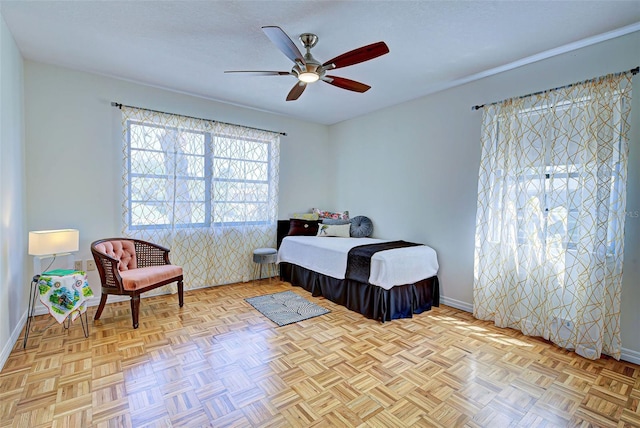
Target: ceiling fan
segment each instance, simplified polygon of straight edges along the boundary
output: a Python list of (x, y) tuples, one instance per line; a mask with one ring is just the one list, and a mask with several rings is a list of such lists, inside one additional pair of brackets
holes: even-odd
[(312, 56), (310, 50), (318, 43), (318, 38), (315, 34), (307, 33), (301, 34), (299, 38), (306, 50), (306, 54), (302, 54), (295, 44), (279, 26), (265, 26), (261, 28), (270, 40), (295, 64), (290, 71), (225, 71), (225, 73), (250, 73), (256, 75), (294, 75), (298, 80), (287, 96), (286, 101), (297, 100), (306, 88), (307, 84), (320, 80), (340, 88), (362, 93), (368, 90), (370, 86), (356, 81), (326, 74), (327, 71), (360, 63), (376, 58), (389, 52), (387, 45), (382, 41), (358, 48), (338, 56), (328, 61), (321, 63)]

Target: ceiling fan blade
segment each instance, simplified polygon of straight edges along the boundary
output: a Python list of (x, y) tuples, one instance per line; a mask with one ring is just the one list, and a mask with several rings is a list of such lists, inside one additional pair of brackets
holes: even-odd
[(340, 88), (357, 92), (361, 93), (365, 92), (371, 88), (370, 86), (353, 80), (348, 79), (335, 76), (330, 76), (326, 75), (321, 79), (325, 82)]
[(248, 74), (265, 76), (278, 75), (289, 75), (293, 74), (291, 72), (281, 71), (224, 71), (224, 73), (244, 73)]
[(389, 52), (389, 48), (383, 41), (361, 47), (345, 53), (334, 58), (326, 62), (321, 66), (328, 70), (349, 66), (370, 60), (385, 54)]
[(291, 61), (306, 64), (303, 56), (298, 48), (285, 32), (279, 26), (265, 26), (261, 28), (267, 36)]
[(291, 90), (288, 95), (286, 99), (288, 101), (290, 101), (297, 100), (304, 91), (306, 88), (307, 84), (303, 82), (297, 82)]

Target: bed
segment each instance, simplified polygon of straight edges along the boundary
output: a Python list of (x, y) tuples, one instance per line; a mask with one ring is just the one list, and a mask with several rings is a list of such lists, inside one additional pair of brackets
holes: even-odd
[[(313, 296), (321, 296), (361, 314), (368, 318), (383, 322), (401, 318), (409, 318), (439, 305), (439, 285), (437, 276), (438, 266), (436, 251), (425, 245), (370, 238), (304, 236), (297, 235), (279, 237), (278, 262), (282, 279), (311, 292)], [(358, 252), (365, 252), (369, 258), (365, 263), (365, 271), (354, 268)]]

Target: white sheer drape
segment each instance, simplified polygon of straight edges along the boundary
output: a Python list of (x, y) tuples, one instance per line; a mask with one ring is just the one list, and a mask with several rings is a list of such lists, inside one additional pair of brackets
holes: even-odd
[(619, 360), (621, 349), (619, 316), (622, 274), (629, 120), (631, 101), (631, 73), (609, 76), (532, 96), (510, 100), (484, 108), (475, 245), (474, 288), (474, 317), (494, 321), (497, 326), (515, 328), (527, 335), (541, 336), (590, 359), (598, 359), (603, 352)]
[(185, 289), (252, 280), (252, 252), (257, 247), (274, 247), (276, 239), (279, 163), (279, 134), (245, 127), (134, 108), (122, 107), (124, 176), (123, 181), (123, 235), (151, 241), (170, 248), (170, 261), (183, 267)]

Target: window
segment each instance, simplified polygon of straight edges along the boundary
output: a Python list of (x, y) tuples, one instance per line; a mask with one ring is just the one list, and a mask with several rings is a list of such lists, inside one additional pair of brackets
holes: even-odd
[(202, 227), (221, 226), (243, 224), (264, 224), (274, 218), (274, 189), (273, 170), (272, 141), (245, 134), (239, 136), (219, 130), (208, 131), (130, 119), (126, 121), (127, 154), (126, 159), (127, 183), (125, 199), (128, 206), (126, 219), (129, 229)]
[[(613, 148), (613, 169), (600, 168), (595, 174), (592, 164), (594, 160), (586, 157), (584, 148), (578, 147), (579, 142), (590, 141), (587, 135), (589, 131), (588, 126), (575, 126), (576, 122), (583, 125), (588, 122), (588, 110), (584, 108), (590, 99), (586, 98), (572, 102), (560, 102), (553, 106), (545, 105), (532, 109), (523, 109), (518, 114), (518, 128), (521, 138), (515, 151), (519, 154), (510, 161), (516, 164), (511, 170), (513, 175), (504, 176), (504, 169), (496, 169), (491, 176), (494, 186), (493, 212), (501, 213), (506, 199), (516, 219), (514, 231), (520, 244), (538, 243), (576, 250), (581, 235), (580, 228), (596, 227), (587, 220), (596, 217), (598, 206), (583, 200), (583, 192), (590, 194), (604, 174), (610, 183), (610, 204), (617, 209), (619, 191), (620, 143)], [(498, 214), (492, 217), (490, 235), (493, 242), (498, 242), (500, 238), (502, 219)], [(572, 133), (559, 133), (551, 135), (544, 131), (552, 121), (559, 121), (560, 129), (572, 129)], [(617, 225), (614, 220), (609, 231), (608, 252), (614, 252), (613, 239)], [(497, 119), (495, 132), (497, 136), (501, 121)], [(583, 211), (589, 211), (588, 215), (583, 215)], [(499, 141), (496, 137), (495, 144)]]
[(208, 226), (210, 222), (210, 194), (207, 179), (211, 167), (207, 141), (210, 137), (205, 133), (158, 126), (135, 121), (128, 121), (129, 163), (129, 224), (132, 229), (149, 226), (164, 227), (173, 224), (177, 227), (192, 226)]
[(250, 222), (257, 223), (264, 222), (269, 219), (269, 178), (270, 156), (269, 143), (259, 141), (241, 140), (222, 135), (214, 136), (213, 153), (214, 201), (216, 205), (214, 219), (217, 224), (237, 223), (245, 219)]
[(621, 347), (619, 323), (624, 250), (624, 231), (632, 81), (632, 71), (614, 74), (488, 105), (483, 108), (482, 151), (478, 180), (474, 266), (474, 317), (495, 321), (497, 326), (515, 328), (527, 335), (540, 336), (587, 358), (596, 359), (603, 353), (619, 358)]
[[(545, 235), (547, 243), (551, 240), (567, 249), (576, 249), (579, 234), (577, 229), (581, 195), (576, 165), (550, 165), (540, 169), (539, 173), (523, 175), (517, 179), (517, 185), (520, 189), (523, 202), (517, 207), (518, 242), (523, 243), (535, 240), (542, 242)], [(531, 213), (541, 213), (538, 224), (531, 217)], [(536, 227), (527, 227), (533, 223)]]

